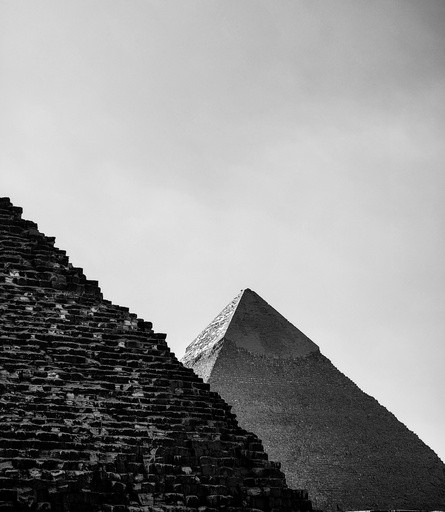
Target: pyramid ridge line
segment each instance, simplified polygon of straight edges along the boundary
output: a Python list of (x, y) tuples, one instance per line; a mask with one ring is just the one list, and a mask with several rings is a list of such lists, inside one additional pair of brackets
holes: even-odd
[(199, 352), (210, 352), (218, 342), (224, 338), (229, 323), (244, 292), (242, 289), (237, 296), (226, 306), (221, 311), (190, 344), (186, 347), (186, 351), (182, 359), (183, 362), (193, 359)]
[[(96, 296), (103, 304), (107, 304), (114, 309), (122, 313), (126, 313), (131, 322), (139, 324), (139, 329), (154, 332), (152, 329), (152, 323), (147, 321), (136, 313), (130, 311), (129, 307), (117, 304), (110, 300), (104, 299), (98, 280), (88, 279), (85, 275), (82, 267), (75, 266), (71, 263), (66, 250), (58, 248), (55, 244), (56, 240), (56, 236), (49, 236), (39, 230), (37, 223), (29, 219), (23, 218), (23, 208), (14, 204), (9, 197), (0, 197), (0, 216), (2, 212), (12, 212), (14, 219), (20, 223), (24, 229), (21, 233), (22, 237), (26, 233), (31, 240), (43, 239), (48, 245), (49, 249), (60, 255), (62, 263), (56, 263), (58, 267), (63, 266), (62, 272), (67, 275), (72, 275), (80, 281), (76, 286), (52, 285), (41, 287), (42, 291), (57, 291), (56, 297), (60, 300), (65, 300), (79, 296)], [(14, 279), (10, 282), (4, 282), (5, 286), (21, 287), (26, 293), (35, 289), (33, 285), (27, 287), (25, 281), (18, 279)], [(155, 333), (161, 339), (166, 339), (167, 334), (163, 333)], [(2, 224), (0, 221), (0, 233), (2, 229)]]

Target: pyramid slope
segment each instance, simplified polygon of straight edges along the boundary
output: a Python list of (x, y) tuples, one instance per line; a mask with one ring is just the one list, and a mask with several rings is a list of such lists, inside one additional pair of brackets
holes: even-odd
[(243, 291), (241, 291), (215, 318), (200, 334), (187, 348), (187, 352), (182, 361), (184, 364), (189, 366), (194, 365), (194, 370), (199, 376), (205, 380), (209, 378), (219, 350), (221, 341), (224, 337), (234, 314), (243, 295)]
[(0, 200), (0, 510), (44, 510), (54, 512), (142, 512), (159, 511), (170, 512), (228, 510), (235, 512), (256, 509), (309, 510), (311, 505), (306, 492), (289, 490), (278, 464), (269, 461), (257, 436), (240, 428), (228, 405), (189, 369), (180, 364), (166, 344), (165, 335), (153, 332), (151, 323), (141, 320), (124, 308), (103, 299), (97, 282), (87, 280), (81, 269), (71, 266), (65, 252), (54, 247), (54, 240), (39, 232), (36, 224), (21, 218), (21, 208), (14, 207), (7, 197)]
[[(227, 328), (225, 338), (219, 341), (218, 353), (207, 381), (233, 408), (242, 426), (258, 434), (272, 457), (280, 461), (291, 485), (308, 489), (315, 506), (327, 510), (336, 510), (338, 505), (345, 510), (388, 509), (445, 509), (445, 467), (436, 454), (374, 399), (363, 392), (318, 351), (313, 351), (306, 356), (282, 357), (259, 350), (248, 350), (234, 338), (233, 333), (241, 332), (243, 320), (254, 325), (253, 320), (243, 316), (236, 318), (238, 311), (231, 317), (237, 329)], [(259, 341), (274, 329), (255, 334)], [(268, 343), (273, 343), (272, 335)]]

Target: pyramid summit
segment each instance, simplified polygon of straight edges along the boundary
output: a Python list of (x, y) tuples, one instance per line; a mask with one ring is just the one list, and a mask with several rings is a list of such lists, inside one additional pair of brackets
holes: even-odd
[(294, 357), (305, 356), (311, 353), (320, 351), (318, 346), (314, 343), (257, 294), (253, 291), (247, 288), (240, 293), (211, 323), (196, 339), (187, 349), (187, 355), (191, 356), (194, 351), (213, 350), (217, 342), (223, 338), (231, 340), (240, 348), (247, 350), (253, 353), (265, 355), (272, 357)]
[(262, 440), (271, 457), (280, 460), (290, 485), (308, 489), (315, 507), (326, 510), (414, 509), (445, 510), (445, 466), (431, 449), (376, 400), (362, 391), (324, 356), (316, 345), (253, 291), (245, 289), (231, 302), (187, 348), (182, 361), (199, 375), (233, 407), (241, 426), (256, 433)]
[(187, 366), (191, 366), (205, 381), (209, 378), (218, 353), (224, 341), (232, 343), (238, 349), (259, 355), (287, 358), (305, 356), (319, 351), (319, 347), (287, 320), (277, 311), (253, 291), (247, 288), (241, 291), (202, 332), (187, 348), (186, 353), (182, 361)]
[(259, 437), (240, 427), (229, 405), (190, 369), (183, 366), (167, 346), (165, 334), (153, 332), (151, 323), (104, 299), (97, 282), (88, 280), (81, 269), (73, 266), (64, 251), (54, 247), (55, 239), (42, 234), (34, 222), (22, 219), (22, 209), (13, 205), (8, 198), (0, 198), (0, 511), (103, 512), (247, 512), (257, 510), (284, 512), (312, 510), (306, 491), (289, 489), (278, 463), (269, 461)]

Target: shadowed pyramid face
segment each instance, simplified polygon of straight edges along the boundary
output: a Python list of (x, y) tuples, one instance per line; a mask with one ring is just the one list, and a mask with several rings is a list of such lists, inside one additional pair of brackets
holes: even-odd
[(192, 368), (233, 407), (241, 426), (258, 434), (270, 455), (281, 462), (291, 485), (308, 489), (316, 508), (336, 510), (338, 505), (345, 510), (394, 509), (445, 509), (445, 467), (436, 454), (374, 399), (363, 392), (326, 358), (315, 344), (254, 292), (246, 288), (231, 302), (187, 348), (183, 363)]
[(319, 350), (318, 346), (288, 321), (257, 294), (250, 289), (246, 289), (242, 294), (225, 334), (226, 338), (233, 341), (239, 347), (254, 353), (270, 357), (288, 358), (306, 356)]
[(312, 507), (305, 491), (295, 491), (288, 488), (278, 463), (270, 462), (258, 437), (240, 428), (228, 405), (189, 369), (180, 364), (166, 344), (165, 335), (153, 332), (151, 322), (145, 322), (124, 308), (103, 299), (97, 282), (87, 280), (81, 269), (71, 266), (65, 253), (54, 246), (54, 240), (39, 232), (35, 223), (21, 219), (21, 209), (13, 206), (7, 198), (0, 198), (0, 511), (46, 510), (53, 512), (124, 512), (229, 510), (236, 512), (254, 510), (308, 510)]

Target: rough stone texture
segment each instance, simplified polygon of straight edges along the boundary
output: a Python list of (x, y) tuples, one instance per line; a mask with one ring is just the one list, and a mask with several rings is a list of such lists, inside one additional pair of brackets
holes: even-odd
[(12, 206), (8, 198), (0, 198), (0, 511), (105, 512), (216, 512), (311, 510), (307, 492), (288, 489), (278, 463), (270, 462), (258, 437), (240, 428), (228, 405), (189, 369), (180, 364), (166, 344), (165, 335), (153, 333), (152, 324), (139, 319), (126, 308), (117, 306), (103, 299), (97, 282), (87, 280), (81, 269), (71, 266), (65, 252), (54, 247), (54, 239), (40, 234), (35, 223), (21, 219), (22, 209)]
[(436, 454), (374, 399), (363, 392), (334, 366), (304, 334), (294, 327), (254, 292), (245, 290), (207, 327), (187, 349), (183, 362), (204, 378), (233, 408), (242, 426), (260, 435), (269, 454), (281, 462), (291, 486), (307, 488), (315, 506), (327, 510), (341, 508), (345, 510), (388, 509), (445, 509), (445, 467)]

